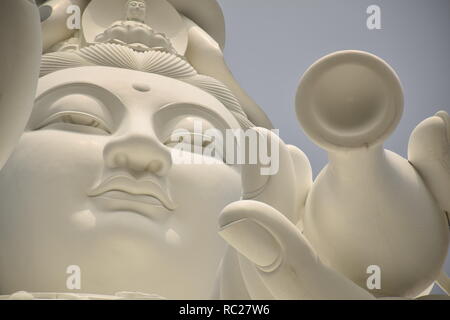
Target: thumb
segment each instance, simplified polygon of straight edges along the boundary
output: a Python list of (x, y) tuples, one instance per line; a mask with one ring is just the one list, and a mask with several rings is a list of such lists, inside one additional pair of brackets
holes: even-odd
[(369, 299), (374, 297), (352, 282), (321, 263), (313, 249), (297, 228), (282, 214), (268, 205), (257, 201), (243, 200), (231, 204), (224, 209), (219, 219), (220, 229), (219, 234), (242, 255), (254, 263), (262, 281), (275, 298), (280, 299)]
[[(297, 223), (299, 217), (298, 204), (299, 190), (297, 190), (297, 174), (294, 168), (294, 162), (289, 147), (279, 138), (275, 132), (263, 128), (255, 127), (249, 130), (254, 131), (257, 138), (253, 143), (245, 143), (245, 154), (257, 153), (257, 159), (256, 163), (246, 164), (242, 166), (241, 176), (242, 180), (243, 194), (242, 198), (246, 200), (254, 200), (263, 202), (283, 213), (292, 223)], [(256, 149), (254, 143), (256, 143)], [(251, 158), (250, 156), (245, 158)]]
[(303, 230), (303, 220), (306, 209), (306, 202), (313, 183), (312, 173), (312, 169), (309, 160), (305, 154), (300, 149), (295, 146), (291, 145), (287, 145), (293, 162), (296, 182), (297, 204), (298, 220), (294, 222), (300, 230)]

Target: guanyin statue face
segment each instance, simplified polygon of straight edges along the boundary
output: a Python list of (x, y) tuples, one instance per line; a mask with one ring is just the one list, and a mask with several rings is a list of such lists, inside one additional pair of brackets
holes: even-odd
[(143, 23), (145, 21), (146, 11), (146, 5), (145, 1), (139, 0), (131, 0), (127, 2), (127, 20), (131, 20), (141, 22)]
[(66, 291), (67, 267), (74, 264), (81, 268), (81, 292), (112, 294), (118, 291), (133, 291), (153, 293), (169, 298), (206, 298), (210, 296), (220, 261), (224, 254), (225, 244), (217, 234), (217, 216), (226, 205), (240, 198), (240, 175), (236, 169), (218, 160), (212, 164), (180, 164), (172, 153), (168, 138), (174, 129), (194, 119), (203, 123), (203, 127), (239, 128), (238, 123), (229, 111), (214, 97), (195, 87), (177, 80), (149, 73), (106, 67), (83, 67), (55, 72), (40, 79), (37, 100), (27, 129), (5, 167), (0, 171), (0, 279), (2, 294), (20, 290), (46, 292)]

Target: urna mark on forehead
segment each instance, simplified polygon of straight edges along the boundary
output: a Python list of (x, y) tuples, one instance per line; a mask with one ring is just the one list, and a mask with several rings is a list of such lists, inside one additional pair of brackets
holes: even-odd
[(96, 96), (115, 96), (125, 108), (130, 104), (154, 105), (160, 108), (175, 104), (184, 104), (201, 109), (212, 117), (220, 119), (227, 127), (236, 128), (240, 127), (236, 119), (224, 105), (212, 95), (193, 85), (176, 79), (156, 74), (119, 68), (98, 66), (87, 66), (60, 70), (46, 75), (39, 79), (36, 97), (36, 102), (44, 97), (54, 93), (57, 97), (72, 94), (86, 94)]

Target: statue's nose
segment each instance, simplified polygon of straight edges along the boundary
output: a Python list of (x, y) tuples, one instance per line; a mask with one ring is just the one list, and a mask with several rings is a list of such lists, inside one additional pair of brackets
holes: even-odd
[(160, 176), (166, 176), (172, 165), (172, 160), (170, 150), (155, 138), (147, 135), (139, 134), (131, 134), (126, 136), (120, 137), (108, 143), (105, 147), (103, 153), (105, 162), (108, 167), (114, 169), (119, 168), (137, 173), (151, 173)]

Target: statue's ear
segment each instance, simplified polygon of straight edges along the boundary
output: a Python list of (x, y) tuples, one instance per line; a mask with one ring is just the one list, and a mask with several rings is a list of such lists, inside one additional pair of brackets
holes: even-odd
[(236, 81), (225, 62), (222, 50), (219, 44), (215, 39), (199, 26), (187, 17), (183, 17), (188, 31), (188, 47), (185, 56), (194, 68), (200, 73), (214, 78), (220, 81), (228, 87), (239, 101), (248, 118), (255, 126), (262, 127), (269, 129), (273, 128), (271, 122), (261, 108), (245, 92)]

